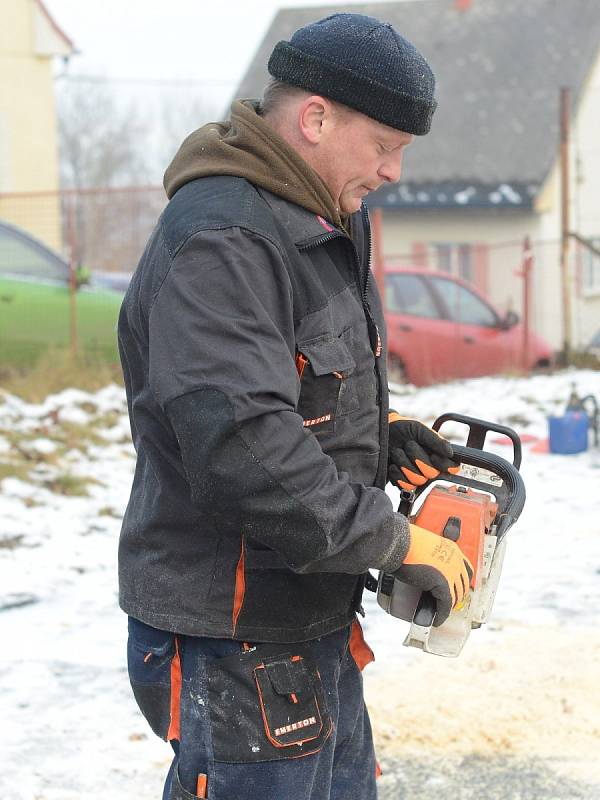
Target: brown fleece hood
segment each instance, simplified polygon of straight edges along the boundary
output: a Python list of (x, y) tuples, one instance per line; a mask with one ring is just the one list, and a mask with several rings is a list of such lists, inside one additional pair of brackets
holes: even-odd
[(165, 173), (164, 186), (169, 200), (181, 186), (197, 178), (218, 175), (238, 176), (312, 212), (322, 216), (339, 227), (344, 227), (339, 210), (325, 184), (317, 174), (304, 160), (257, 112), (253, 101), (235, 101), (231, 108), (231, 121), (210, 123), (195, 131), (186, 138)]

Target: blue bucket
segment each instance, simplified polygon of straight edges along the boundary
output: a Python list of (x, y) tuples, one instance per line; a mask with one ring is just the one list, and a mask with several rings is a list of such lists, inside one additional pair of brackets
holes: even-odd
[(567, 412), (563, 417), (548, 417), (549, 429), (549, 449), (551, 453), (562, 454), (574, 454), (588, 450), (588, 436), (589, 418), (585, 412)]

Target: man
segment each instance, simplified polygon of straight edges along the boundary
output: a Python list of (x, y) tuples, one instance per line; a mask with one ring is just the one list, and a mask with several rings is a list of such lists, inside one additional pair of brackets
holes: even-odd
[(164, 798), (331, 800), (374, 798), (376, 766), (359, 669), (370, 657), (355, 619), (369, 567), (395, 572), (403, 580), (435, 593), (438, 625), (469, 590), (469, 566), (455, 544), (413, 526), (394, 510), (384, 490), (387, 477), (405, 487), (421, 484), (453, 465), (451, 446), (420, 423), (388, 415), (384, 323), (375, 284), (369, 273), (370, 233), (362, 197), (384, 183), (398, 181), (405, 147), (429, 130), (434, 107), (434, 77), (422, 56), (390, 26), (357, 14), (337, 14), (303, 28), (275, 47), (268, 65), (274, 80), (261, 104), (234, 102), (230, 122), (205, 126), (186, 140), (164, 176), (169, 201), (125, 295), (118, 335), (138, 464), (120, 541), (120, 603), (129, 616), (129, 671), (136, 699), (155, 732), (172, 743), (176, 754), (165, 788)]

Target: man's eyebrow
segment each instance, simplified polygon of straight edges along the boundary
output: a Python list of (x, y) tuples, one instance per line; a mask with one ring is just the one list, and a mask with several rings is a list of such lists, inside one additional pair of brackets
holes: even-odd
[(396, 143), (389, 143), (380, 138), (379, 143), (385, 150), (392, 151), (401, 147), (405, 147), (409, 145), (413, 142), (413, 138), (414, 137), (410, 136), (402, 142)]

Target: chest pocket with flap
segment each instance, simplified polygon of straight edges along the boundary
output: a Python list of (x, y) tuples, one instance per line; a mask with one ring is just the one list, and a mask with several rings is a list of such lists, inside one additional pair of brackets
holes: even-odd
[(303, 417), (305, 426), (318, 431), (334, 431), (336, 418), (356, 410), (359, 404), (352, 378), (356, 365), (353, 357), (342, 338), (321, 337), (298, 344), (296, 362), (301, 383), (297, 411)]

